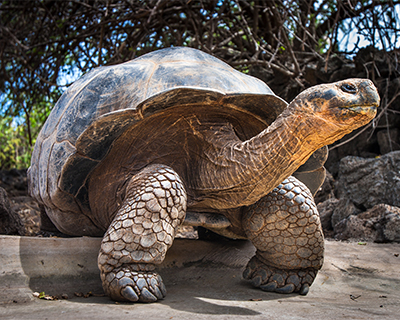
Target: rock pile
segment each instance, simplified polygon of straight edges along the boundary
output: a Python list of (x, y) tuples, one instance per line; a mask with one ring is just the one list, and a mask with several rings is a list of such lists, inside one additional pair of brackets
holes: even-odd
[(9, 200), (7, 196), (7, 192), (2, 188), (0, 186), (0, 234), (4, 234), (8, 235), (15, 234), (24, 234), (24, 228), (20, 217), (17, 212), (11, 209), (11, 205)]
[(35, 236), (40, 230), (40, 209), (37, 203), (32, 198), (28, 196), (26, 170), (14, 170), (6, 171), (0, 170), (0, 234)]
[(400, 242), (400, 150), (375, 158), (365, 158), (349, 156), (344, 158), (340, 161), (338, 175), (336, 181), (328, 180), (324, 183), (334, 188), (319, 191), (323, 194), (328, 193), (329, 197), (318, 204), (322, 224), (326, 234), (340, 240), (346, 240), (351, 239), (380, 242), (386, 242), (393, 241)]

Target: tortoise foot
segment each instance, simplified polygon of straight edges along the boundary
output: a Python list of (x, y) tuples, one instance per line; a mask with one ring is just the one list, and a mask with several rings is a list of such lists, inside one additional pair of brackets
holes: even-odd
[(115, 269), (102, 277), (103, 287), (106, 293), (115, 301), (144, 302), (154, 302), (163, 299), (166, 295), (166, 289), (162, 279), (158, 273), (150, 271), (136, 271), (129, 266), (124, 266)]
[(307, 295), (310, 286), (316, 277), (317, 272), (318, 271), (312, 268), (300, 269), (280, 269), (269, 266), (255, 256), (249, 261), (249, 262), (243, 273), (244, 279), (251, 280), (252, 284), (264, 291), (282, 293), (286, 294), (293, 293), (298, 293), (302, 295)]

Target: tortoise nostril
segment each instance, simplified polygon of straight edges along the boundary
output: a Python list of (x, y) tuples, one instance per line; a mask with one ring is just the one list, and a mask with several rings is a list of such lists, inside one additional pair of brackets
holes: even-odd
[(344, 84), (341, 86), (341, 90), (344, 92), (352, 94), (356, 94), (357, 92), (357, 87), (355, 85), (349, 84)]

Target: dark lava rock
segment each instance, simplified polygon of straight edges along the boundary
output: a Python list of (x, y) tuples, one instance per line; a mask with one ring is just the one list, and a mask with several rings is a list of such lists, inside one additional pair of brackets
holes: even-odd
[(0, 187), (0, 234), (13, 235), (19, 234), (20, 235), (24, 234), (24, 229), (23, 224), (19, 215), (13, 210), (12, 210), (10, 202), (8, 198), (7, 193), (4, 189)]
[(332, 214), (331, 221), (333, 227), (335, 230), (335, 226), (341, 221), (348, 218), (350, 216), (359, 214), (362, 211), (356, 207), (352, 202), (351, 200), (344, 198), (343, 199), (339, 199), (334, 210)]
[[(8, 202), (10, 209), (7, 220), (2, 220), (0, 215), (0, 234), (15, 234), (29, 236), (36, 236), (40, 230), (40, 208), (36, 201), (28, 196), (28, 187), (27, 182), (26, 169), (21, 170), (14, 169), (10, 170), (0, 170), (0, 189), (4, 191), (8, 196)], [(10, 231), (9, 227), (5, 228), (3, 227), (6, 225), (10, 226), (10, 223), (15, 226), (11, 228), (15, 231)]]
[(386, 204), (394, 206), (400, 206), (400, 151), (394, 151), (378, 158), (374, 158), (346, 157), (340, 161), (339, 172), (336, 185), (338, 190), (337, 197), (350, 199), (357, 207), (368, 209), (378, 204)]
[(357, 215), (352, 215), (347, 218), (340, 221), (335, 227), (335, 238), (339, 240), (349, 240), (349, 239), (380, 242), (400, 242), (400, 208), (384, 204), (380, 204), (375, 206), (367, 211)]
[(327, 231), (331, 231), (333, 230), (332, 221), (332, 216), (334, 211), (338, 204), (339, 200), (335, 198), (331, 198), (326, 200), (325, 201), (318, 204), (317, 207), (320, 217), (321, 224), (323, 229), (326, 234)]

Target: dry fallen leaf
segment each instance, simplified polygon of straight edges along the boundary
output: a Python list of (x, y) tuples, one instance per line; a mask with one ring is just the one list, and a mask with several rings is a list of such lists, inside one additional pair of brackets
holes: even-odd
[(49, 300), (56, 300), (60, 299), (56, 296), (54, 296), (46, 295), (44, 291), (42, 292), (35, 292), (34, 291), (33, 296), (40, 299)]
[(91, 296), (96, 297), (102, 297), (106, 295), (104, 293), (98, 294), (94, 293), (90, 291), (85, 294), (82, 292), (76, 292), (73, 294), (77, 297), (82, 297), (87, 298)]

